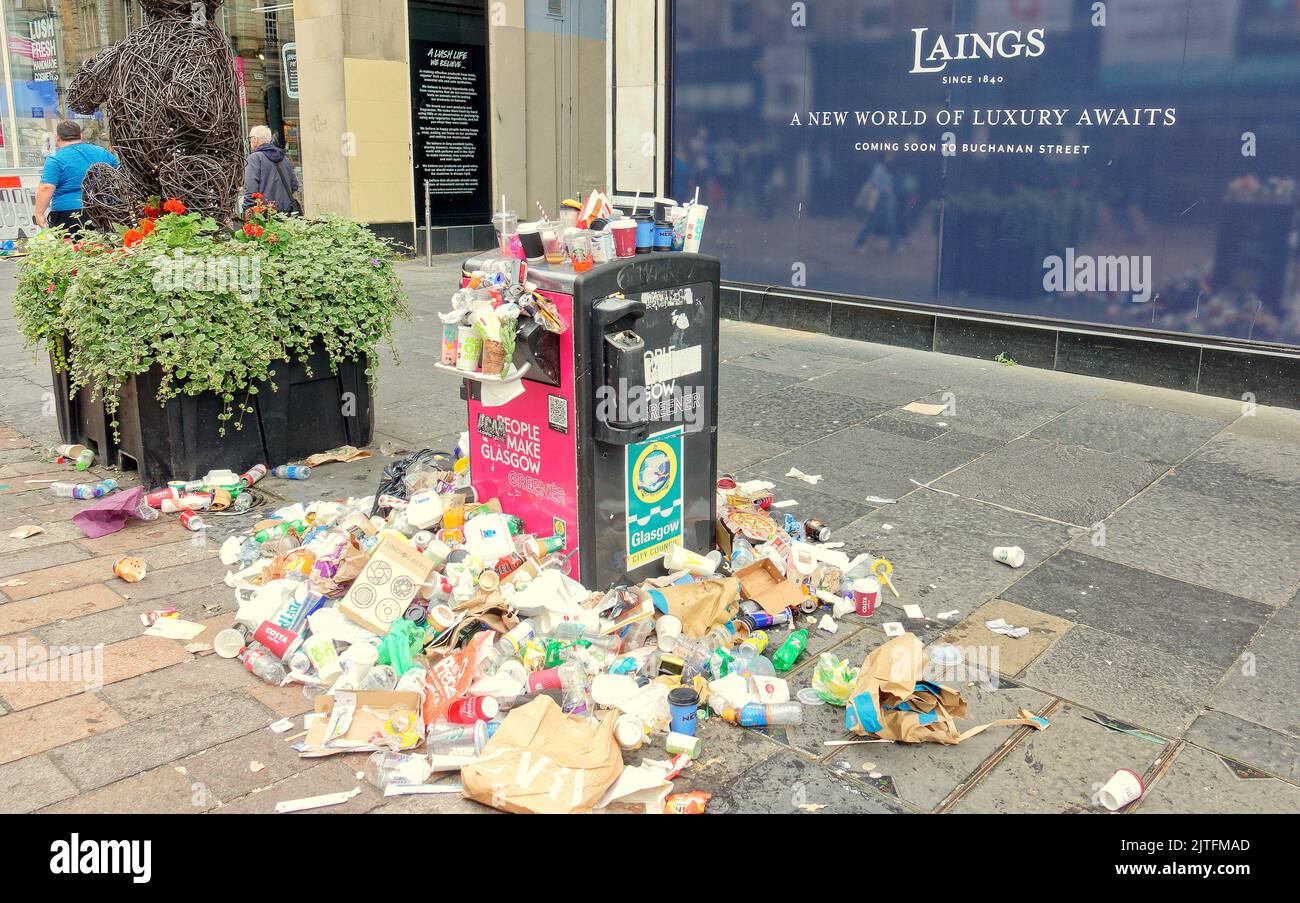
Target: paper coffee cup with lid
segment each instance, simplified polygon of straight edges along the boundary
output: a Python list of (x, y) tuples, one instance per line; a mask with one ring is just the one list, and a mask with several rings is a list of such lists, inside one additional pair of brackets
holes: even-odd
[(1026, 557), (1023, 549), (1019, 547), (998, 547), (993, 550), (993, 555), (994, 559), (1013, 568), (1019, 569), (1024, 565)]

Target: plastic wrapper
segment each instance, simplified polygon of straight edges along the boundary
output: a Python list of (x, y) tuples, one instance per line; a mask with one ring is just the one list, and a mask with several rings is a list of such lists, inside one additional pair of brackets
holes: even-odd
[(823, 701), (829, 704), (842, 707), (846, 706), (852, 694), (853, 688), (858, 676), (859, 669), (829, 653), (823, 653), (817, 661), (812, 678), (812, 687)]

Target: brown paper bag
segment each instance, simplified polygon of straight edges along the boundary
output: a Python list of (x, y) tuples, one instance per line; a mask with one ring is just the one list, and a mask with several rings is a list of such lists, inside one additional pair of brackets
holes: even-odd
[(609, 787), (618, 779), (623, 769), (622, 754), (614, 738), (614, 713), (610, 713), (599, 723), (583, 717), (566, 715), (551, 698), (543, 696), (511, 712), (477, 759), (462, 768), (463, 796), (506, 812), (529, 814), (590, 813)]
[(994, 726), (1029, 726), (1041, 731), (1050, 725), (1047, 720), (1022, 709), (1018, 719), (1003, 719), (963, 731), (958, 730), (954, 720), (967, 716), (966, 704), (957, 690), (926, 681), (924, 677), (926, 658), (921, 641), (913, 634), (908, 633), (887, 642), (870, 653), (864, 662), (846, 708), (845, 728), (860, 736), (870, 734), (883, 739), (906, 743), (932, 742), (953, 746)]
[(714, 625), (733, 621), (739, 614), (739, 581), (734, 578), (707, 580), (685, 585), (674, 585), (650, 591), (652, 599), (657, 592), (668, 606), (668, 613), (679, 618), (683, 625), (682, 634), (694, 640), (703, 637)]

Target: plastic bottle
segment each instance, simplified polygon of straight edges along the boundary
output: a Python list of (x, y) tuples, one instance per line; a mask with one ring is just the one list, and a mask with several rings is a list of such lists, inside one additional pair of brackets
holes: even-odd
[(627, 627), (623, 635), (624, 649), (630, 652), (641, 648), (647, 644), (649, 637), (654, 631), (653, 621), (648, 620), (636, 621)]
[(160, 515), (159, 511), (150, 506), (146, 500), (142, 497), (135, 515), (139, 519), (147, 522), (159, 520)]
[(704, 641), (714, 649), (730, 650), (734, 644), (736, 639), (734, 632), (729, 625), (724, 626), (719, 625), (712, 628), (706, 636)]
[(533, 621), (525, 620), (499, 639), (485, 657), (480, 671), (485, 675), (493, 675), (501, 664), (510, 659), (520, 656), (526, 644), (536, 636), (536, 627)]
[(673, 648), (673, 655), (683, 660), (682, 680), (689, 680), (696, 676), (704, 673), (709, 666), (713, 650), (704, 642), (683, 637), (679, 637)]
[(753, 545), (745, 536), (737, 535), (733, 540), (733, 545), (730, 560), (733, 572), (737, 571), (752, 565), (756, 562), (757, 558)]
[(722, 712), (721, 717), (728, 722), (747, 727), (764, 727), (793, 726), (801, 724), (803, 719), (803, 705), (794, 702), (770, 705), (765, 705), (758, 703), (752, 703), (739, 710), (732, 708)]
[(371, 668), (359, 685), (358, 689), (365, 692), (380, 691), (391, 691), (397, 686), (399, 678), (396, 671), (390, 665), (377, 665)]
[(791, 670), (795, 663), (806, 647), (810, 632), (806, 629), (801, 629), (790, 636), (772, 658), (773, 665), (779, 673)]
[(256, 533), (254, 538), (259, 543), (273, 542), (283, 538), (289, 533), (299, 534), (306, 531), (306, 525), (299, 521), (285, 521)]
[(399, 786), (416, 786), (426, 784), (432, 772), (432, 764), (427, 756), (407, 754), (389, 751), (377, 751), (368, 757), (364, 771), (366, 779), (373, 785), (380, 789)]
[(282, 685), (287, 678), (288, 672), (282, 663), (265, 647), (257, 643), (251, 643), (239, 654), (239, 660), (244, 663), (246, 668), (265, 683), (272, 685)]
[(309, 479), (311, 474), (311, 467), (300, 465), (285, 465), (274, 468), (272, 473), (276, 478), (300, 481)]
[(97, 493), (95, 487), (89, 485), (60, 482), (56, 482), (49, 486), (50, 493), (57, 497), (84, 500), (102, 497), (102, 493)]
[(563, 710), (570, 714), (587, 714), (594, 711), (594, 705), (590, 695), (590, 680), (585, 669), (576, 662), (569, 662), (559, 667), (558, 672), (564, 696)]
[(84, 471), (94, 464), (95, 458), (95, 453), (89, 449), (85, 449), (77, 457), (75, 461), (75, 469), (78, 471)]

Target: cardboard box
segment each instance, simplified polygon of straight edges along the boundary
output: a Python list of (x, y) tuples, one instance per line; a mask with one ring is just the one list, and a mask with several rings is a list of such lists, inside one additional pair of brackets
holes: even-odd
[(375, 549), (368, 562), (339, 606), (339, 610), (352, 621), (381, 636), (386, 635), (395, 621), (401, 618), (414, 600), (421, 585), (427, 581), (434, 568), (434, 562), (421, 554), (401, 537), (389, 535), (384, 538)]
[(789, 607), (802, 605), (805, 595), (799, 587), (785, 578), (775, 564), (769, 559), (764, 558), (754, 564), (738, 572), (736, 576), (740, 581), (742, 596), (759, 604), (765, 612), (774, 616)]
[[(421, 700), (419, 693), (388, 691), (366, 692), (345, 691), (332, 695), (325, 694), (316, 698), (314, 715), (310, 717), (302, 757), (328, 756), (346, 752), (373, 751), (381, 747), (373, 741), (383, 733), (390, 712), (394, 707), (413, 712), (419, 717)], [(423, 720), (412, 728), (412, 734), (423, 736)]]

